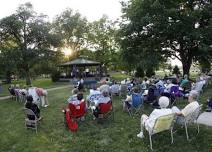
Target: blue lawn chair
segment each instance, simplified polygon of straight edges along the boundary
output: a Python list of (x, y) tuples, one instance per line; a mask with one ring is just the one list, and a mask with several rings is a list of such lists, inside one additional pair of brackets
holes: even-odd
[(142, 95), (139, 93), (132, 93), (132, 103), (129, 107), (128, 105), (128, 112), (130, 116), (132, 116), (136, 114), (141, 114), (141, 108), (143, 104)]

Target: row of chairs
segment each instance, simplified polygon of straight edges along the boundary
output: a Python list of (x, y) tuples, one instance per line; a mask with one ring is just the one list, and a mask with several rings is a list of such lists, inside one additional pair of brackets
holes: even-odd
[[(70, 111), (69, 113), (70, 118), (72, 118), (74, 122), (75, 123), (76, 123), (78, 119), (86, 116), (87, 112), (86, 107), (86, 103), (84, 102), (80, 103), (82, 104), (76, 105), (69, 103), (68, 107)], [(37, 134), (38, 123), (39, 125), (40, 119), (36, 117), (35, 113), (30, 109), (24, 108), (25, 118), (25, 124), (26, 128), (34, 129), (36, 132)], [(98, 118), (107, 118), (112, 117), (112, 120), (114, 120), (114, 108), (112, 102), (113, 101), (111, 101), (107, 103), (103, 103), (99, 104), (100, 115), (104, 116)], [(29, 118), (30, 116), (35, 118), (34, 120), (30, 120)], [(66, 125), (68, 125), (67, 123), (66, 116), (64, 121)], [(70, 129), (75, 131), (78, 129), (76, 128), (72, 128)], [(72, 127), (74, 127), (73, 125)]]

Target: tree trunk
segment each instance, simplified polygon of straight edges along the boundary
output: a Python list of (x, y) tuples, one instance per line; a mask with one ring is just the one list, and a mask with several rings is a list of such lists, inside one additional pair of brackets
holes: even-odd
[(26, 71), (26, 85), (31, 85), (32, 83), (31, 84), (31, 79), (29, 69), (26, 69), (25, 73)]
[(11, 84), (11, 72), (9, 71), (7, 71), (6, 76), (6, 80), (7, 84)]
[(184, 58), (182, 58), (181, 63), (182, 61), (183, 71), (183, 77), (186, 73), (189, 77), (190, 71), (190, 70), (192, 62), (192, 58), (186, 57)]

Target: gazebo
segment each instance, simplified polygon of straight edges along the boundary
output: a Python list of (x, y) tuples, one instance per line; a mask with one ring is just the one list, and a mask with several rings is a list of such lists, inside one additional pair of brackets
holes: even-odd
[(102, 76), (102, 67), (100, 62), (98, 62), (83, 58), (82, 56), (71, 61), (64, 63), (60, 65), (61, 76), (60, 80), (64, 81), (66, 80), (79, 79), (83, 78), (85, 80), (99, 80)]

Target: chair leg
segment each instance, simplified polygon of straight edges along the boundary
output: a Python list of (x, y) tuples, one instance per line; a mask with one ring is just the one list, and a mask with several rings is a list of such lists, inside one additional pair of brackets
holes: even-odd
[(188, 129), (187, 128), (187, 124), (185, 122), (185, 127), (187, 140), (189, 140)]
[(171, 128), (171, 142), (173, 145), (173, 128)]
[(151, 134), (149, 133), (150, 146), (151, 150), (153, 150), (152, 143)]
[(199, 134), (200, 128), (199, 129), (199, 124), (197, 123), (196, 122), (197, 126), (197, 134)]

